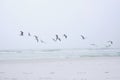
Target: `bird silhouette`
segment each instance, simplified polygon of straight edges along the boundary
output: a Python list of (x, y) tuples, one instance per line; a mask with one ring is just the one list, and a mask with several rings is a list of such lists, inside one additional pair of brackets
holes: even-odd
[(109, 43), (105, 46), (108, 48), (112, 46), (113, 42), (114, 41), (109, 40), (111, 41), (106, 41)]
[(57, 34), (56, 36), (56, 40), (62, 41), (61, 40), (58, 36)]
[(59, 41), (62, 41), (60, 40), (62, 39), (58, 38)]
[(35, 38), (38, 43), (39, 41), (38, 36), (34, 35)]
[(29, 34), (28, 32), (28, 36), (31, 36), (30, 32)]
[(83, 40), (86, 38), (82, 35), (80, 35)]
[(23, 36), (24, 35), (23, 31), (20, 31), (20, 36)]
[(59, 39), (58, 35), (56, 33), (56, 40)]
[(62, 35), (66, 38), (67, 38), (67, 35), (66, 34)]
[(108, 43), (113, 44), (113, 41), (107, 41)]
[(89, 45), (95, 46), (97, 44), (91, 44)]
[(61, 41), (61, 40), (57, 34), (55, 35), (56, 37), (56, 38), (52, 40), (56, 41), (58, 40)]

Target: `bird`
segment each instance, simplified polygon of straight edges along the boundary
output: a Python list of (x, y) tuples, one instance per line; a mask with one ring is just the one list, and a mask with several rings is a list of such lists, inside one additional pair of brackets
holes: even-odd
[(62, 41), (60, 40), (62, 39), (58, 38), (59, 41)]
[(29, 34), (28, 32), (28, 36), (31, 36), (30, 32)]
[(56, 40), (59, 39), (58, 35), (56, 33)]
[(67, 35), (66, 34), (62, 35), (66, 38), (67, 38)]
[(107, 41), (108, 43), (113, 44), (113, 41)]
[(107, 48), (112, 46), (113, 42), (114, 41), (109, 40), (111, 41), (107, 41), (108, 43), (106, 46)]
[(56, 42), (56, 39), (52, 38), (52, 40)]
[(56, 35), (56, 37), (55, 41), (59, 40), (60, 41), (62, 40), (58, 37), (57, 33)]
[(38, 36), (34, 35), (35, 38), (38, 43), (39, 41)]
[(23, 36), (24, 34), (24, 32), (22, 31), (20, 31), (20, 36)]
[(83, 40), (86, 38), (82, 35), (80, 35)]

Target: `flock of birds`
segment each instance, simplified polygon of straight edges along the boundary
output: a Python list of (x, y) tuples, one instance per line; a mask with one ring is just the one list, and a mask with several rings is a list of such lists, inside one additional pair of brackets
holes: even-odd
[[(40, 41), (41, 43), (45, 43), (43, 40), (39, 40), (39, 37), (37, 35), (33, 35), (34, 39), (38, 42)], [(51, 39), (56, 42), (57, 41), (61, 41), (61, 39), (58, 35), (57, 33), (55, 36), (56, 37)], [(20, 36), (24, 36), (24, 32), (22, 31), (20, 31)], [(67, 38), (69, 37), (65, 34), (63, 35), (66, 40)], [(31, 36), (30, 32), (29, 34), (28, 32), (28, 36)]]
[[(57, 35), (59, 34), (56, 34), (54, 39), (53, 37), (52, 39), (54, 42), (59, 41), (61, 42), (61, 38)], [(45, 43), (45, 41), (41, 40), (38, 39), (40, 38), (36, 35), (33, 35), (34, 38), (37, 42), (37, 44), (40, 40), (41, 43)], [(104, 47), (108, 47), (107, 48), (112, 46), (113, 45), (113, 41), (110, 40), (106, 42), (109, 44)], [(80, 36), (82, 40), (85, 40), (86, 39), (85, 36), (81, 35)], [(24, 32), (22, 31), (20, 31), (20, 36), (24, 36)], [(66, 39), (69, 37), (65, 34), (63, 34), (63, 37)], [(96, 46), (96, 44), (89, 44), (92, 46)], [(28, 35), (28, 36), (32, 36), (29, 32)]]

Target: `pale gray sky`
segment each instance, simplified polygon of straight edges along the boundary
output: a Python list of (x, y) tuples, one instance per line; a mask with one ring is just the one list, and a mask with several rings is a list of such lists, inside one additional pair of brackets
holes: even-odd
[[(88, 44), (93, 44), (93, 43), (97, 44), (97, 47), (104, 48), (107, 43), (105, 43), (109, 40), (111, 40), (115, 43), (111, 46), (114, 48), (120, 48), (120, 0), (0, 0), (0, 49), (30, 49), (59, 48), (87, 48), (92, 47)], [(33, 35), (38, 35), (40, 39), (42, 39), (47, 42), (46, 43), (46, 44), (37, 43), (34, 39), (33, 37), (28, 37), (27, 34), (29, 32)], [(62, 42), (53, 42), (51, 38), (55, 38), (55, 34), (57, 34), (62, 38)], [(23, 37), (19, 37), (20, 31), (19, 33), (20, 30), (24, 31), (26, 35)], [(62, 35), (64, 34), (64, 33), (68, 35), (68, 39), (64, 39)], [(81, 40), (81, 39), (80, 35), (84, 35), (86, 38), (85, 40)]]

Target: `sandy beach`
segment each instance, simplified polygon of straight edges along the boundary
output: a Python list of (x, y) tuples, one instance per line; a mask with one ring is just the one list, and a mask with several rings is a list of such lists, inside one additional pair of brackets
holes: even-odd
[(120, 57), (88, 57), (90, 58), (85, 57), (84, 58), (74, 59), (54, 59), (36, 60), (14, 60), (4, 61), (0, 61), (0, 80), (120, 80)]

